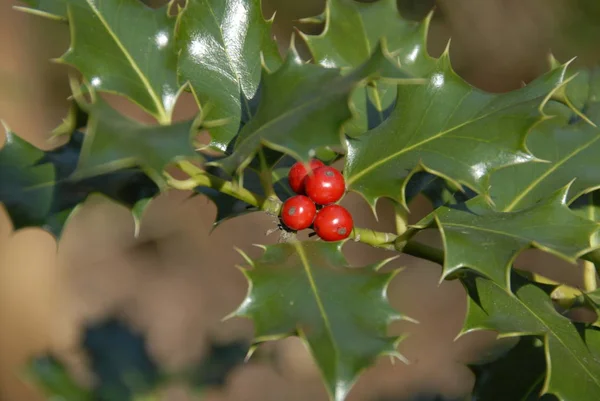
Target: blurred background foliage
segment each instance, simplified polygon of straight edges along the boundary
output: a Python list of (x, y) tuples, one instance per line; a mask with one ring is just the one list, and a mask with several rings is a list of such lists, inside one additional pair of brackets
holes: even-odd
[[(0, 401), (91, 401), (208, 400), (212, 401), (325, 400), (326, 396), (310, 357), (298, 340), (290, 339), (260, 347), (249, 363), (243, 363), (253, 331), (250, 323), (236, 319), (222, 323), (221, 318), (234, 309), (246, 292), (245, 280), (233, 266), (242, 262), (232, 246), (249, 249), (252, 242), (273, 243), (275, 238), (261, 236), (276, 223), (269, 217), (254, 214), (225, 222), (209, 235), (216, 209), (203, 195), (187, 200), (189, 194), (166, 193), (148, 211), (139, 239), (133, 237), (133, 222), (124, 209), (100, 197), (90, 197), (69, 226), (59, 247), (50, 235), (34, 228), (13, 233), (4, 210), (0, 209)], [(435, 6), (429, 39), (430, 53), (438, 56), (452, 37), (451, 58), (456, 71), (473, 85), (489, 91), (502, 92), (520, 87), (547, 70), (549, 50), (562, 62), (576, 56), (575, 67), (596, 65), (600, 59), (600, 1), (586, 0), (398, 0), (398, 5), (404, 17), (420, 21)], [(468, 364), (482, 363), (506, 344), (495, 342), (492, 333), (477, 333), (453, 342), (464, 317), (465, 298), (463, 289), (456, 281), (439, 284), (440, 267), (404, 255), (393, 264), (408, 267), (390, 285), (391, 304), (420, 321), (420, 326), (402, 322), (391, 326), (391, 331), (407, 331), (412, 335), (400, 346), (412, 365), (393, 365), (385, 359), (361, 378), (349, 400), (398, 401), (463, 400), (476, 382)], [(12, 10), (14, 0), (0, 0), (0, 117), (27, 140), (46, 151), (64, 143), (48, 140), (50, 134), (69, 110), (67, 68), (47, 61), (61, 55), (69, 44), (68, 27)], [(324, 0), (263, 0), (265, 17), (277, 11), (273, 30), (283, 53), (295, 28), (315, 35), (323, 26), (300, 24), (299, 19), (322, 13)], [(515, 265), (579, 286), (581, 273), (548, 255), (529, 250), (519, 257)], [(359, 225), (391, 230), (394, 222), (382, 219), (377, 223), (359, 197), (349, 196), (344, 200)], [(349, 260), (357, 264), (369, 263), (389, 254), (355, 243), (345, 249)], [(128, 114), (142, 120), (149, 118), (139, 109), (123, 99), (107, 96), (108, 100)], [(196, 113), (194, 101), (185, 95), (177, 105), (176, 117), (182, 119)], [(416, 202), (409, 219), (416, 221), (431, 208), (423, 198)], [(382, 217), (391, 211), (389, 203), (381, 202), (377, 211)], [(308, 49), (300, 42), (301, 55), (309, 57)], [(502, 369), (502, 361), (489, 368)], [(534, 359), (536, 370), (543, 361)]]

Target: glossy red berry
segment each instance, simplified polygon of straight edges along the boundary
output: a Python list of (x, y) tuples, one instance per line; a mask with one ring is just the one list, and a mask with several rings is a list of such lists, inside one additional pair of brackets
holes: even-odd
[[(288, 177), (289, 184), (291, 188), (295, 193), (300, 194), (305, 194), (305, 179), (308, 173), (308, 172), (305, 166), (302, 162), (296, 162), (291, 168), (289, 172)], [(312, 159), (309, 164), (311, 169), (314, 170), (320, 167), (324, 166), (324, 163), (317, 159)]]
[(306, 194), (317, 204), (325, 205), (337, 202), (343, 195), (345, 191), (345, 180), (341, 173), (333, 167), (325, 166), (314, 170), (313, 174), (309, 174), (306, 178), (305, 187)]
[(293, 230), (300, 230), (308, 228), (312, 224), (316, 214), (316, 207), (313, 201), (307, 197), (302, 195), (298, 195), (293, 197), (292, 197), (285, 201), (282, 207), (281, 219), (286, 226)]
[(339, 241), (348, 238), (352, 231), (353, 227), (353, 220), (351, 214), (343, 207), (339, 205), (330, 205), (325, 207), (318, 212), (313, 225), (315, 231), (320, 238), (326, 241)]

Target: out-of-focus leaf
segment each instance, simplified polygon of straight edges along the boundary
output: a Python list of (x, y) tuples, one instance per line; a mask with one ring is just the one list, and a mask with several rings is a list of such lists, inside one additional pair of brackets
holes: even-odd
[(93, 397), (91, 392), (75, 382), (70, 374), (62, 363), (52, 355), (45, 355), (36, 357), (29, 361), (26, 373), (27, 378), (33, 382), (49, 399), (53, 399), (69, 401), (92, 401)]
[(146, 340), (142, 335), (132, 332), (130, 328), (114, 318), (99, 324), (87, 327), (84, 334), (83, 345), (90, 359), (91, 367), (97, 379), (97, 383), (93, 390), (95, 399), (99, 401), (132, 401), (134, 395), (147, 393), (156, 387), (160, 378), (158, 367), (148, 354), (146, 347)]
[(212, 120), (228, 119), (227, 123), (209, 129), (214, 147), (224, 151), (238, 130), (242, 109), (240, 99), (252, 98), (256, 92), (261, 76), (261, 57), (270, 69), (276, 69), (281, 62), (276, 43), (271, 37), (271, 23), (263, 19), (260, 0), (189, 0), (179, 16), (177, 36), (177, 46), (179, 50), (179, 73), (181, 81), (190, 83), (201, 106), (210, 105), (211, 109), (207, 117)]
[(257, 260), (251, 261), (252, 269), (244, 271), (250, 286), (249, 294), (234, 315), (252, 319), (255, 325), (256, 343), (295, 335), (299, 336), (309, 348), (320, 370), (331, 399), (337, 401), (343, 400), (362, 371), (374, 363), (377, 357), (385, 354), (397, 356), (396, 346), (400, 339), (386, 336), (388, 323), (403, 317), (389, 306), (385, 289), (395, 273), (381, 273), (377, 271), (382, 264), (360, 268), (350, 268), (341, 252), (342, 243), (310, 242), (284, 243), (266, 247), (265, 253)]
[(192, 386), (200, 390), (213, 386), (224, 386), (228, 376), (233, 370), (243, 364), (249, 351), (250, 344), (242, 341), (230, 342), (232, 343), (222, 344), (212, 343), (207, 356), (196, 366), (194, 366), (186, 377)]
[(174, 38), (175, 19), (168, 15), (168, 6), (152, 9), (139, 0), (64, 0), (68, 7), (68, 13), (71, 30), (71, 47), (59, 60), (77, 68), (95, 90), (120, 94), (126, 96), (152, 114), (162, 123), (168, 123), (171, 119), (172, 112), (182, 88), (177, 84), (177, 54)]

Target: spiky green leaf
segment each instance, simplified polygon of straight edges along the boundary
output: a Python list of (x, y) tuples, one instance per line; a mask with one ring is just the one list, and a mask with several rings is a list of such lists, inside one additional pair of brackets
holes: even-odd
[[(366, 61), (376, 48), (379, 41), (385, 40), (389, 51), (400, 62), (402, 69), (415, 76), (424, 76), (434, 67), (434, 63), (427, 53), (426, 36), (430, 18), (420, 23), (406, 20), (400, 15), (395, 0), (380, 0), (375, 2), (361, 3), (354, 0), (328, 0), (324, 16), (326, 26), (320, 35), (303, 35), (315, 61), (325, 67), (346, 68), (355, 68)], [(395, 97), (395, 85), (383, 83), (373, 83), (373, 89), (369, 91), (369, 96), (377, 110), (381, 111), (390, 106)], [(362, 100), (364, 93), (357, 94), (355, 100)], [(355, 101), (360, 113), (365, 108)]]
[(167, 125), (147, 125), (131, 119), (121, 114), (100, 98), (94, 95), (94, 102), (85, 105), (81, 99), (79, 104), (88, 111), (89, 117), (86, 133), (77, 169), (74, 173), (75, 178), (80, 179), (112, 172), (131, 167), (139, 167), (160, 186), (165, 186), (163, 170), (171, 163), (179, 159), (193, 159), (199, 157), (192, 145), (192, 137), (195, 132), (194, 121), (190, 120)]
[(7, 130), (7, 143), (0, 151), (0, 200), (5, 206), (15, 229), (34, 226), (42, 227), (59, 238), (66, 222), (72, 211), (92, 193), (101, 193), (132, 211), (137, 232), (143, 212), (151, 200), (158, 192), (157, 185), (138, 169), (126, 169), (81, 180), (75, 180), (71, 178), (78, 161), (84, 137), (80, 132), (74, 132), (69, 142), (56, 149), (44, 152), (34, 147), (11, 132)]
[(41, 226), (47, 224), (47, 219), (51, 209), (53, 196), (53, 183), (55, 179), (55, 172), (52, 165), (37, 165), (38, 161), (44, 156), (44, 152), (17, 136), (6, 127), (6, 141), (4, 146), (0, 151), (0, 200), (7, 210), (15, 229), (31, 226)]
[(582, 108), (589, 120), (587, 121), (579, 117), (567, 107), (555, 103), (546, 112), (555, 117), (537, 125), (527, 138), (527, 148), (538, 158), (546, 162), (512, 166), (494, 172), (490, 180), (491, 186), (490, 195), (498, 210), (511, 211), (530, 206), (567, 184), (575, 178), (569, 193), (569, 201), (600, 186), (600, 162), (597, 156), (600, 152), (600, 128), (591, 124), (600, 123), (600, 104), (593, 90)]
[(23, 11), (33, 14), (39, 15), (47, 18), (59, 20), (67, 20), (67, 7), (64, 0), (20, 0), (28, 6), (18, 6), (17, 8)]
[(270, 69), (276, 69), (281, 62), (276, 43), (271, 37), (271, 24), (263, 19), (260, 0), (190, 0), (179, 16), (177, 36), (177, 46), (179, 50), (179, 75), (182, 82), (189, 81), (200, 104), (211, 108), (207, 117), (212, 120), (228, 119), (226, 123), (209, 129), (213, 146), (224, 151), (238, 130), (242, 109), (240, 101), (251, 98), (255, 95), (261, 76), (261, 56)]
[[(600, 225), (576, 215), (568, 207), (566, 203), (567, 186), (549, 198), (529, 208), (510, 213), (494, 211), (481, 196), (460, 205), (442, 207), (436, 210), (433, 215), (441, 231), (444, 242), (445, 254), (443, 276), (447, 277), (461, 268), (470, 268), (493, 280), (497, 284), (508, 289), (511, 264), (522, 250), (534, 247), (553, 254), (573, 263), (582, 255), (594, 248), (593, 235), (598, 232)], [(432, 220), (427, 217), (420, 225)]]
[(501, 286), (483, 277), (472, 276), (463, 279), (469, 295), (467, 315), (462, 332), (465, 333), (479, 330), (495, 330), (502, 336), (511, 336), (534, 335), (541, 337), (544, 341), (547, 370), (541, 393), (553, 394), (561, 401), (570, 401), (593, 400), (600, 392), (600, 357), (590, 351), (574, 324), (555, 310), (550, 298), (543, 289), (516, 276), (512, 286), (513, 294)]
[(524, 163), (534, 159), (524, 145), (526, 133), (543, 117), (540, 108), (546, 99), (563, 81), (566, 66), (555, 69), (518, 90), (503, 94), (486, 93), (470, 86), (454, 73), (451, 67), (449, 55), (446, 51), (437, 61), (434, 71), (428, 76), (426, 85), (399, 85), (395, 107), (389, 118), (376, 128), (357, 138), (348, 140), (348, 153), (345, 170), (348, 188), (359, 193), (373, 206), (378, 198), (386, 196), (405, 204), (405, 187), (411, 175), (420, 170), (428, 171), (469, 187), (480, 194), (488, 189), (488, 175), (494, 169), (509, 165)]
[(283, 65), (274, 73), (264, 73), (261, 101), (256, 114), (242, 129), (235, 143), (233, 154), (219, 162), (227, 172), (240, 171), (247, 166), (262, 145), (291, 155), (297, 159), (307, 161), (313, 156), (317, 149), (329, 146), (340, 147), (342, 140), (341, 126), (351, 118), (349, 97), (352, 90), (368, 79), (379, 77), (383, 70), (395, 70), (396, 66), (386, 56), (380, 47), (368, 61), (345, 76), (339, 70), (304, 63), (292, 47)]
[(128, 97), (157, 118), (162, 124), (170, 121), (173, 109), (181, 89), (176, 77), (177, 55), (174, 38), (175, 19), (169, 16), (167, 6), (156, 9), (148, 7), (138, 0), (65, 0), (68, 7), (68, 13), (71, 30), (71, 45), (68, 51), (61, 57), (60, 61), (72, 65), (79, 70), (95, 90), (120, 94)]
[(470, 366), (476, 377), (474, 388), (471, 397), (471, 401), (538, 401), (545, 376), (546, 369), (544, 343), (534, 336), (522, 336), (518, 344), (498, 359), (492, 362), (480, 365)]
[(396, 345), (400, 339), (386, 336), (387, 325), (392, 321), (402, 317), (389, 306), (385, 289), (395, 273), (377, 273), (379, 265), (350, 269), (341, 251), (342, 243), (310, 242), (292, 242), (267, 247), (263, 256), (252, 262), (252, 269), (244, 271), (251, 286), (248, 295), (235, 315), (251, 318), (255, 323), (256, 343), (297, 334), (304, 341), (315, 359), (332, 400), (339, 401), (344, 399), (361, 371), (373, 364), (377, 357), (384, 354), (396, 355)]

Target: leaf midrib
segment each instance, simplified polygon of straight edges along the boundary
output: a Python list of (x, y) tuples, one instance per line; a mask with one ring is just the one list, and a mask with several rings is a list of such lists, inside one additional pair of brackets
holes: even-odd
[[(220, 38), (223, 45), (223, 53), (225, 54), (230, 69), (235, 76), (237, 86), (238, 84), (238, 89), (241, 90), (241, 79), (238, 71), (234, 68), (234, 64), (230, 56), (224, 37), (223, 31), (221, 25), (218, 20), (210, 3), (209, 0), (202, 0), (208, 9), (218, 29)], [(226, 1), (222, 0), (220, 1)]]
[(168, 122), (170, 119), (160, 99), (148, 80), (148, 79), (137, 64), (131, 55), (121, 42), (105, 19), (102, 14), (91, 0), (85, 0), (89, 7), (98, 18), (106, 30), (122, 52), (127, 60), (146, 88), (157, 109), (159, 122)]
[[(548, 332), (552, 334), (559, 342), (568, 352), (572, 357), (581, 367), (592, 379), (598, 388), (600, 388), (600, 383), (592, 373), (587, 368), (581, 361), (574, 353), (572, 349), (565, 344), (560, 336), (554, 331), (552, 327), (545, 322), (545, 320), (540, 317), (523, 301), (519, 297), (512, 293), (511, 292), (510, 296), (514, 297), (526, 310), (540, 322), (543, 326), (547, 328)], [(493, 284), (497, 286), (496, 282)], [(503, 291), (505, 290), (500, 287)]]
[(585, 150), (590, 146), (594, 144), (600, 137), (600, 136), (595, 136), (593, 139), (587, 142), (583, 145), (575, 149), (575, 150), (564, 157), (551, 166), (548, 170), (541, 175), (529, 185), (516, 197), (513, 200), (503, 211), (506, 212), (510, 212), (536, 187), (544, 180), (554, 172), (561, 166), (577, 155), (579, 153)]
[(316, 302), (324, 324), (327, 333), (330, 338), (333, 347), (337, 355), (338, 354), (335, 339), (331, 325), (323, 303), (317, 286), (307, 257), (301, 244), (299, 243), (294, 243), (294, 247), (295, 247), (307, 277), (314, 297)]
[[(470, 230), (486, 232), (512, 238), (517, 240), (521, 242), (526, 242), (530, 243), (541, 244), (534, 239), (525, 237), (521, 237), (517, 235), (502, 231), (495, 230), (478, 226), (473, 226), (464, 224), (454, 223), (444, 223), (442, 220), (442, 224), (447, 227), (457, 227), (470, 229)], [(573, 257), (562, 252), (557, 251), (553, 250), (558, 255), (562, 255), (568, 258), (568, 259), (572, 259)]]
[[(248, 135), (240, 144), (240, 147), (245, 144), (249, 142), (252, 137), (259, 136), (260, 138), (260, 133), (266, 130), (271, 126), (285, 119), (290, 115), (294, 114), (317, 103), (322, 102), (330, 101), (331, 98), (334, 98), (338, 91), (334, 92), (328, 91), (325, 96), (319, 97), (313, 97), (309, 99), (309, 101), (300, 104), (291, 108), (272, 119), (261, 125), (255, 130)], [(337, 77), (336, 82), (340, 81), (344, 83), (346, 77)], [(355, 85), (349, 85), (353, 87)]]
[(347, 184), (350, 185), (368, 173), (395, 158), (414, 149), (422, 146), (425, 144), (438, 139), (452, 132), (470, 124), (471, 124), (495, 114), (503, 111), (511, 107), (513, 107), (517, 104), (509, 104), (501, 108), (472, 119), (440, 132), (419, 142), (404, 148), (384, 158), (378, 160), (373, 163), (353, 176), (347, 178)]

